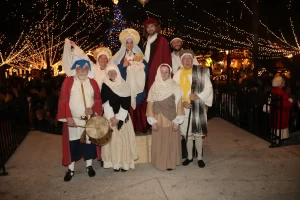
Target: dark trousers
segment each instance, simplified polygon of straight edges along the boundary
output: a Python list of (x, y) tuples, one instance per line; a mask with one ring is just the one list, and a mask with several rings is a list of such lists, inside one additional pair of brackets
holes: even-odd
[(97, 156), (97, 152), (96, 145), (92, 143), (90, 144), (86, 144), (80, 143), (80, 140), (69, 141), (70, 146), (71, 160), (72, 162), (76, 161), (75, 162), (81, 159), (82, 156), (86, 162), (86, 160), (95, 159)]

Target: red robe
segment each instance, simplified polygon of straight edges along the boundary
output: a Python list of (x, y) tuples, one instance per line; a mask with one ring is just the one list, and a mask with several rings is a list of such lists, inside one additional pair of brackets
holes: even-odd
[[(278, 95), (278, 97), (282, 96), (283, 99), (282, 104), (282, 114), (281, 111), (281, 109), (278, 110), (277, 117), (278, 115), (277, 119), (276, 128), (279, 129), (284, 129), (289, 127), (289, 123), (290, 111), (292, 107), (292, 103), (288, 100), (288, 97), (286, 93), (280, 88), (273, 88), (272, 90), (272, 94), (274, 95)], [(280, 106), (280, 102), (278, 102), (278, 106)], [(280, 112), (281, 114), (281, 118), (280, 116)], [(280, 121), (281, 119), (281, 123), (280, 125)]]
[[(74, 81), (74, 77), (66, 77), (63, 83), (59, 99), (58, 108), (57, 119), (65, 119), (71, 117), (72, 117), (71, 112), (69, 105), (70, 95), (71, 91)], [(69, 143), (69, 136), (68, 127), (66, 122), (64, 122), (63, 125), (62, 146), (62, 165), (67, 166), (71, 164), (71, 159)], [(90, 82), (94, 90), (94, 104), (92, 108), (98, 115), (102, 115), (102, 104), (99, 86), (98, 86), (97, 82), (93, 79), (90, 79)], [(101, 158), (101, 151), (100, 146), (97, 146), (97, 159), (100, 160)]]
[(147, 95), (153, 83), (154, 82), (158, 67), (163, 63), (166, 63), (172, 66), (172, 62), (171, 53), (168, 41), (167, 42), (166, 38), (159, 34), (158, 35), (156, 40), (156, 44), (153, 57), (149, 61), (147, 81)]

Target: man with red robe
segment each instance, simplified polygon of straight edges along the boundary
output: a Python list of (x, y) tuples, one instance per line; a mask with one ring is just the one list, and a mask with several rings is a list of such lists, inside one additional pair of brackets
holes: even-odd
[(91, 66), (88, 60), (81, 59), (74, 62), (71, 68), (72, 70), (76, 70), (76, 75), (67, 77), (64, 81), (61, 90), (59, 101), (57, 117), (58, 120), (63, 122), (62, 151), (62, 164), (69, 167), (64, 179), (66, 182), (70, 181), (74, 175), (75, 162), (79, 160), (83, 157), (86, 162), (86, 169), (89, 177), (95, 176), (95, 172), (92, 166), (92, 161), (96, 158), (101, 159), (100, 147), (91, 143), (87, 135), (88, 134), (82, 134), (85, 129), (77, 126), (85, 126), (86, 122), (86, 119), (94, 115), (102, 115), (102, 104), (99, 86), (95, 80), (87, 77), (91, 70)]
[(155, 79), (158, 67), (163, 63), (169, 64), (171, 66), (172, 64), (171, 53), (169, 45), (167, 39), (160, 34), (161, 29), (157, 21), (158, 20), (156, 20), (152, 18), (148, 18), (144, 23), (144, 34), (147, 38), (147, 42), (143, 45), (143, 50), (145, 57), (146, 62), (148, 62), (148, 73), (146, 85), (147, 89), (147, 94)]

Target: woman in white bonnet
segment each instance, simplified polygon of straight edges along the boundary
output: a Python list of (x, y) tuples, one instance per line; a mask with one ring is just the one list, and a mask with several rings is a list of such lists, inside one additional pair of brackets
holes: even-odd
[[(278, 75), (276, 75), (273, 80), (272, 83), (273, 88), (272, 91), (272, 95), (275, 95), (279, 97), (277, 98), (282, 98), (282, 109), (278, 109), (277, 114), (277, 120), (275, 123), (276, 133), (278, 137), (280, 133), (281, 131), (281, 139), (287, 139), (289, 136), (289, 123), (290, 111), (292, 107), (292, 102), (294, 101), (290, 98), (288, 98), (288, 96), (284, 91), (282, 88), (285, 86), (285, 81), (282, 76)], [(280, 105), (280, 102), (278, 102), (278, 105)]]

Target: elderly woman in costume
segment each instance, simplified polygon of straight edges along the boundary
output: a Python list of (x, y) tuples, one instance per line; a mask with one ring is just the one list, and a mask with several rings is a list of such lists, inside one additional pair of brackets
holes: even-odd
[(131, 104), (130, 115), (133, 122), (135, 131), (140, 132), (147, 132), (147, 124), (145, 115), (146, 109), (146, 103), (145, 99), (146, 97), (145, 88), (145, 84), (148, 67), (141, 50), (138, 46), (140, 39), (140, 35), (136, 30), (132, 29), (125, 29), (120, 33), (119, 38), (122, 45), (119, 51), (112, 58), (111, 62), (118, 65), (122, 78), (127, 82), (130, 88), (131, 92)]
[(193, 161), (192, 148), (193, 150), (193, 140), (195, 140), (195, 144), (198, 154), (198, 166), (201, 168), (206, 167), (202, 157), (203, 155), (202, 146), (203, 148), (203, 138), (208, 134), (207, 125), (207, 106), (212, 106), (213, 94), (213, 90), (211, 82), (209, 77), (206, 71), (201, 66), (193, 65), (194, 55), (193, 50), (182, 50), (180, 53), (180, 57), (183, 67), (176, 72), (173, 78), (180, 86), (183, 94), (182, 98), (185, 115), (184, 123), (180, 125), (181, 132), (187, 141), (187, 145), (188, 157), (182, 164), (184, 166), (188, 165), (189, 163)]
[(84, 52), (83, 50), (78, 47), (75, 43), (75, 42), (68, 40), (70, 39), (65, 39), (64, 54), (62, 55), (64, 55), (62, 59), (62, 66), (67, 75), (70, 76), (74, 75), (74, 73), (70, 68), (70, 60), (79, 58), (88, 60), (91, 64), (91, 68), (92, 68), (90, 75), (90, 77), (95, 79), (101, 91), (101, 88), (104, 80), (106, 76), (105, 69), (108, 63), (112, 57), (112, 53), (109, 49), (105, 47), (101, 47), (95, 50), (94, 53), (94, 59), (96, 60), (96, 64), (94, 64)]
[(181, 95), (181, 90), (179, 86), (171, 77), (172, 69), (170, 65), (166, 64), (161, 64), (157, 71), (154, 83), (152, 85), (149, 92), (147, 102), (148, 100), (147, 111), (147, 120), (150, 125), (152, 125), (152, 143), (151, 162), (157, 169), (164, 170), (172, 170), (176, 168), (176, 166), (181, 164), (181, 136), (179, 132), (179, 124), (183, 123), (184, 117), (184, 112), (182, 104)]
[[(102, 106), (100, 92), (97, 82), (93, 79), (88, 78), (88, 74), (90, 74), (91, 66), (88, 60), (81, 59), (75, 61), (72, 67), (68, 67), (74, 72), (74, 76), (70, 76), (65, 79), (62, 86), (59, 101), (57, 117), (58, 120), (64, 122), (62, 141), (63, 158), (62, 161), (64, 166), (68, 166), (68, 171), (63, 180), (67, 182), (71, 180), (75, 173), (74, 171), (75, 163), (83, 157), (86, 162), (86, 169), (90, 177), (95, 176), (95, 172), (92, 166), (92, 160), (97, 157), (100, 161), (100, 148), (90, 142), (89, 138), (86, 134), (82, 134), (86, 129), (76, 126), (85, 126), (86, 122), (86, 119), (94, 115), (102, 115)], [(69, 63), (73, 62), (70, 59)]]
[[(276, 128), (276, 133), (278, 137), (281, 132), (281, 139), (287, 139), (289, 136), (289, 123), (290, 111), (292, 107), (293, 98), (288, 98), (288, 96), (284, 91), (282, 88), (285, 86), (285, 81), (282, 76), (278, 75), (276, 75), (273, 80), (272, 83), (273, 88), (272, 91), (272, 95), (276, 95), (278, 98), (282, 98), (282, 110), (280, 109), (277, 111), (275, 111), (277, 115), (276, 120), (275, 118), (274, 124)], [(277, 103), (280, 104), (280, 102)]]
[(138, 159), (137, 152), (137, 148), (135, 139), (135, 135), (131, 119), (129, 115), (130, 103), (131, 105), (130, 89), (126, 82), (121, 76), (117, 65), (109, 63), (105, 71), (107, 76), (102, 86), (101, 95), (103, 104), (104, 112), (104, 117), (110, 121), (111, 126), (113, 130), (111, 142), (106, 145), (102, 147), (102, 156), (103, 164), (104, 168), (113, 168), (116, 172), (120, 171), (124, 172), (130, 169), (134, 169), (134, 160)]

